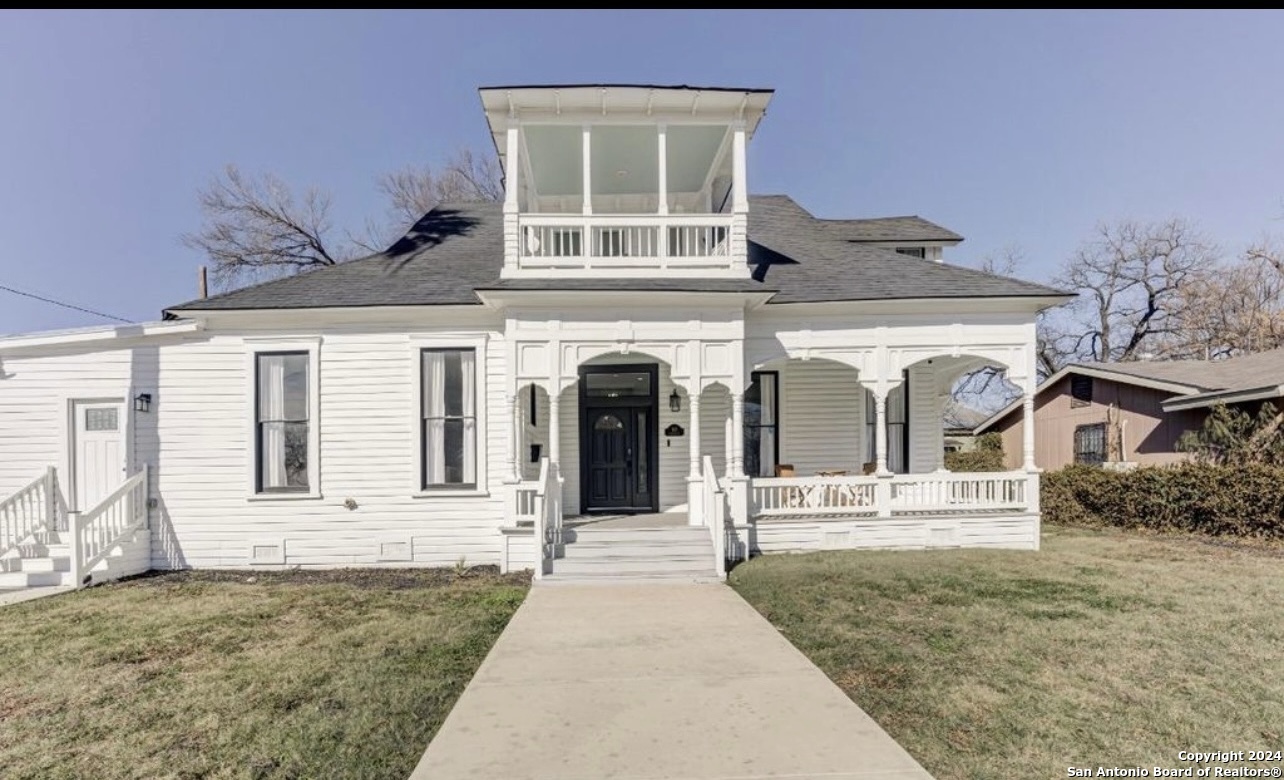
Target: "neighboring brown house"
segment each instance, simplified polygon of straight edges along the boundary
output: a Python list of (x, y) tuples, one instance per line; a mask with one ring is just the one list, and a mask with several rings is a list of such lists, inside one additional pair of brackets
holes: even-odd
[[(1271, 351), (1214, 361), (1199, 360), (1074, 364), (1062, 369), (1039, 386), (1035, 398), (1035, 458), (1038, 468), (1055, 469), (1077, 462), (1085, 463), (1122, 462), (1153, 465), (1183, 461), (1187, 456), (1177, 450), (1176, 443), (1185, 431), (1199, 429), (1212, 406), (1223, 403), (1256, 411), (1262, 401), (1284, 397), (1284, 348)], [(1002, 433), (1007, 466), (1019, 469), (1023, 436), (1020, 398), (976, 427), (976, 435), (995, 429)]]

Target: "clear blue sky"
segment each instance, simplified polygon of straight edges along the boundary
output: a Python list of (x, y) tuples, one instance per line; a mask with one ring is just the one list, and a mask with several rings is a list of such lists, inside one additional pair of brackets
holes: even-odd
[[(1045, 280), (1101, 219), (1187, 216), (1230, 251), (1284, 226), (1283, 14), (1271, 12), (1174, 13), (1070, 12), (515, 13), (511, 12), (115, 13), (0, 11), (0, 283), (135, 319), (155, 319), (163, 307), (193, 298), (199, 255), (181, 245), (177, 236), (200, 225), (195, 193), (228, 163), (334, 193), (336, 222), (357, 227), (384, 212), (375, 177), (408, 163), (438, 162), (461, 145), (490, 149), (475, 87), (503, 83), (631, 82), (774, 87), (778, 93), (750, 149), (751, 191), (789, 193), (821, 217), (921, 214), (968, 237), (947, 259), (968, 265), (1008, 244), (1019, 244), (1030, 257), (1021, 275)], [(102, 320), (0, 292), (0, 334), (94, 324)]]

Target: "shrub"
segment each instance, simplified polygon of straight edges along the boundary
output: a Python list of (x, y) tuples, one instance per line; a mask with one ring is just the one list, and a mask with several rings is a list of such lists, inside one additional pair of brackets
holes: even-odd
[(957, 472), (985, 472), (1006, 470), (1001, 435), (997, 432), (990, 432), (978, 437), (974, 450), (968, 451), (946, 453), (944, 462), (947, 469)]
[(1201, 462), (1162, 467), (1147, 467), (1126, 471), (1114, 471), (1085, 466), (1073, 466), (1043, 475), (1041, 482), (1041, 505), (1044, 521), (1055, 524), (1147, 528), (1160, 531), (1186, 531), (1217, 535), (1284, 538), (1284, 467), (1256, 463), (1230, 466)]

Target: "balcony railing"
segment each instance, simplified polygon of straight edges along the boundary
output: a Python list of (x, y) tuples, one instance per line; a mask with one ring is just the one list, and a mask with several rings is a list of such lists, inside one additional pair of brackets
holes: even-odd
[(735, 258), (732, 253), (733, 215), (721, 214), (645, 215), (555, 215), (521, 214), (519, 219), (517, 268), (525, 270), (655, 269), (728, 270), (745, 263), (745, 258)]

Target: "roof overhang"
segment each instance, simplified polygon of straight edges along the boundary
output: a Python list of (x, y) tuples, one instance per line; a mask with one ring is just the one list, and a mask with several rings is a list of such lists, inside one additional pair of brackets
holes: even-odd
[(1167, 412), (1209, 407), (1219, 404), (1230, 404), (1264, 400), (1284, 396), (1284, 385), (1270, 385), (1257, 388), (1214, 391), (1182, 396), (1163, 401), (1161, 407)]
[(479, 93), (495, 145), (502, 158), (506, 149), (503, 138), (511, 122), (551, 122), (568, 124), (632, 122), (643, 123), (675, 122), (706, 123), (743, 120), (747, 133), (751, 138), (764, 114), (774, 92), (770, 89), (618, 84), (581, 84), (577, 85), (517, 85), (479, 88)]
[(52, 331), (0, 337), (0, 353), (9, 353), (35, 349), (76, 345), (91, 345), (115, 340), (134, 339), (188, 333), (201, 330), (204, 324), (191, 320), (176, 320), (79, 329), (66, 331)]
[[(531, 290), (509, 289), (478, 289), (474, 292), (486, 306), (497, 309), (517, 305), (554, 306), (591, 300), (607, 308), (618, 308), (622, 306), (637, 306), (639, 299), (639, 290)], [(649, 291), (645, 292), (645, 306), (649, 307), (670, 305), (675, 306), (689, 305), (694, 302), (705, 304), (722, 304), (732, 307), (756, 308), (766, 302), (776, 292), (706, 291)]]
[[(1034, 393), (1035, 397), (1070, 374), (1077, 374), (1182, 395), (1188, 395), (1202, 389), (1196, 386), (1135, 376), (1102, 369), (1098, 367), (1072, 364), (1063, 368), (1038, 385)], [(986, 419), (974, 429), (974, 433), (979, 435), (1022, 406), (1023, 396), (1018, 398)], [(1162, 405), (1167, 412), (1169, 401), (1165, 401)]]

